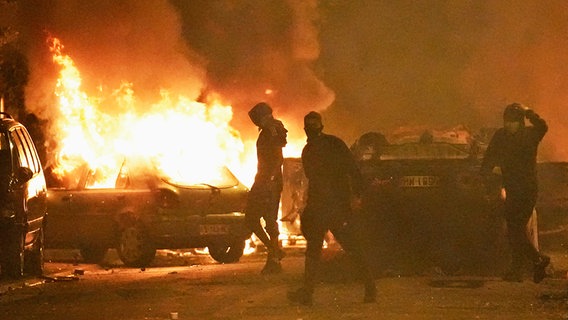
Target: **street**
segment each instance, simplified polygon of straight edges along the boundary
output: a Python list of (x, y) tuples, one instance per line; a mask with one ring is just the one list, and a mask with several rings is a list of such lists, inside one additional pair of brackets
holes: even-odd
[(264, 319), (568, 319), (568, 289), (566, 277), (568, 258), (565, 253), (554, 253), (552, 257), (554, 265), (551, 276), (538, 285), (533, 283), (529, 276), (521, 283), (504, 282), (499, 277), (447, 276), (430, 273), (410, 276), (391, 274), (378, 276), (376, 281), (379, 292), (377, 303), (363, 304), (363, 288), (356, 281), (353, 267), (338, 250), (329, 249), (325, 252), (322, 283), (316, 290), (314, 305), (310, 307), (291, 305), (286, 298), (286, 293), (300, 285), (303, 269), (303, 248), (286, 248), (288, 255), (282, 262), (284, 273), (276, 275), (261, 275), (260, 271), (264, 263), (265, 253), (253, 253), (244, 257), (237, 264), (218, 264), (202, 251), (183, 252), (160, 251), (152, 266), (144, 269), (125, 268), (117, 261), (112, 250), (107, 253), (104, 266), (80, 263), (72, 251), (47, 251), (46, 277), (11, 281), (3, 280), (0, 284), (0, 313), (3, 319), (110, 319)]

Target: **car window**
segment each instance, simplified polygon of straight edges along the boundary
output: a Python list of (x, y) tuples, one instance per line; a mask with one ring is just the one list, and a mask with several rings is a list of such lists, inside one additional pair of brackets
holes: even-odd
[(180, 175), (168, 176), (165, 175), (161, 178), (165, 181), (170, 184), (183, 187), (188, 187), (211, 186), (219, 188), (225, 188), (235, 186), (240, 182), (238, 180), (227, 167), (222, 167), (215, 170), (207, 170), (207, 174), (203, 174), (199, 176), (195, 175), (185, 175), (182, 173), (178, 174)]
[(115, 188), (115, 178), (117, 175), (117, 171), (113, 168), (109, 168), (99, 167), (101, 168), (93, 169), (89, 170), (85, 183), (85, 189), (102, 189)]
[(31, 137), (25, 129), (21, 128), (19, 130), (23, 137), (25, 142), (26, 142), (28, 147), (26, 150), (29, 151), (29, 155), (34, 164), (34, 168), (31, 170), (35, 173), (39, 173), (41, 166), (40, 160)]
[(28, 161), (28, 156), (25, 151), (26, 147), (26, 146), (20, 135), (19, 135), (17, 130), (13, 130), (10, 134), (11, 137), (13, 142), (16, 149), (20, 167), (26, 167), (32, 169), (33, 162), (30, 164)]
[(18, 135), (23, 145), (29, 167), (34, 174), (39, 173), (41, 166), (36, 150), (31, 138), (27, 132), (23, 127), (18, 127), (15, 131)]
[(125, 189), (129, 186), (130, 182), (129, 176), (128, 167), (127, 167), (123, 165), (121, 168), (119, 173), (115, 182), (115, 188), (118, 189)]

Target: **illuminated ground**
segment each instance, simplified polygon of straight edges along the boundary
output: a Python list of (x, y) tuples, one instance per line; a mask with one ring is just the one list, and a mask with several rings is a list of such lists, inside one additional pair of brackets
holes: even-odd
[(495, 277), (444, 277), (433, 274), (417, 276), (382, 276), (376, 279), (380, 294), (376, 304), (362, 304), (362, 287), (355, 282), (352, 266), (334, 252), (328, 251), (326, 255), (326, 272), (321, 286), (317, 289), (313, 308), (290, 305), (285, 297), (289, 290), (296, 288), (301, 279), (303, 268), (302, 247), (287, 248), (288, 256), (283, 260), (284, 274), (265, 276), (258, 274), (263, 265), (264, 253), (253, 253), (236, 264), (220, 265), (201, 252), (183, 253), (161, 251), (152, 266), (143, 270), (123, 267), (114, 261), (114, 252), (108, 252), (105, 266), (78, 263), (74, 261), (72, 252), (49, 252), (48, 256), (59, 261), (47, 263), (50, 279), (28, 279), (18, 282), (2, 282), (0, 288), (0, 313), (4, 319), (169, 319), (172, 312), (177, 312), (179, 319), (484, 319), (562, 319), (568, 317), (568, 284), (566, 277), (568, 258), (566, 254), (554, 254), (554, 278), (549, 278), (537, 286), (528, 279), (522, 283), (506, 283)]

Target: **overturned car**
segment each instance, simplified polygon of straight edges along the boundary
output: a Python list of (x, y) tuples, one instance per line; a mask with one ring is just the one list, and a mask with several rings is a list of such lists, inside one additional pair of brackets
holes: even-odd
[[(419, 271), (429, 268), (436, 268), (447, 275), (460, 271), (473, 273), (492, 272), (502, 268), (506, 262), (508, 249), (505, 238), (505, 228), (502, 213), (502, 196), (500, 178), (497, 174), (488, 192), (478, 172), (484, 148), (480, 141), (474, 140), (464, 132), (455, 132), (451, 135), (426, 131), (418, 136), (405, 138), (389, 144), (381, 144), (374, 152), (360, 153), (365, 156), (358, 159), (367, 187), (365, 198), (365, 209), (368, 214), (372, 250), (377, 264), (388, 269)], [(366, 146), (357, 146), (365, 151)]]
[[(432, 270), (446, 274), (466, 273), (473, 274), (491, 274), (502, 271), (508, 263), (509, 253), (502, 210), (503, 198), (500, 176), (496, 173), (488, 191), (480, 176), (479, 169), (485, 146), (482, 140), (475, 139), (466, 130), (454, 130), (441, 132), (426, 130), (414, 135), (404, 134), (389, 141), (379, 132), (370, 132), (363, 135), (350, 147), (360, 166), (366, 186), (363, 198), (363, 211), (359, 216), (360, 232), (365, 234), (366, 247), (372, 257), (376, 269), (380, 272), (414, 273)], [(302, 176), (301, 159), (286, 159), (284, 165), (283, 220), (288, 229), (299, 233), (296, 219), (301, 213), (305, 199), (305, 190), (308, 182)]]

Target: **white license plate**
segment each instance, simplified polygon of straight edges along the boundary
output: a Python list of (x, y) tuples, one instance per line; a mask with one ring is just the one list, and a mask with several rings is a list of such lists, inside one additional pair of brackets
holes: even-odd
[(217, 235), (228, 234), (229, 232), (229, 226), (227, 225), (200, 225), (199, 227), (200, 235)]
[(440, 177), (436, 176), (403, 176), (400, 182), (400, 186), (403, 187), (436, 187), (440, 185)]

